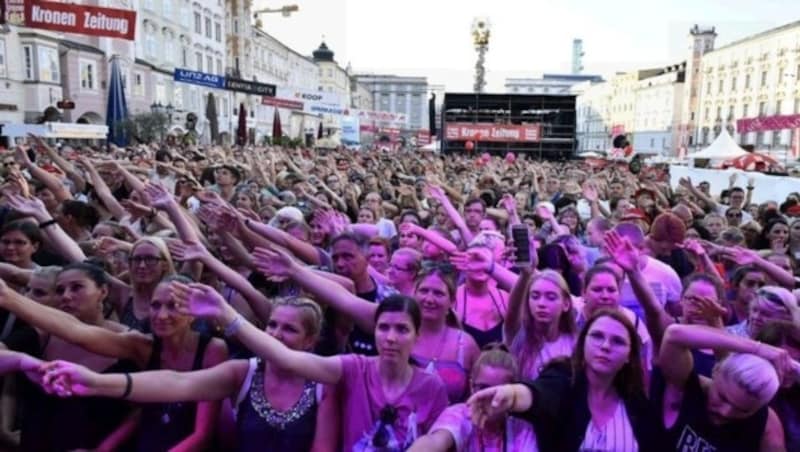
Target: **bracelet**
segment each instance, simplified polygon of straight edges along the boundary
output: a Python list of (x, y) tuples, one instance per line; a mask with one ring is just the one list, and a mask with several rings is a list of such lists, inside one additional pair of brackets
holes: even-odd
[(237, 315), (235, 319), (229, 324), (225, 328), (223, 333), (225, 337), (229, 338), (235, 335), (244, 323), (244, 319), (241, 315)]
[(41, 229), (43, 229), (53, 225), (57, 223), (57, 220), (53, 219), (46, 221), (39, 224), (38, 227)]
[(126, 379), (126, 383), (125, 390), (123, 394), (120, 398), (123, 399), (127, 399), (130, 395), (132, 391), (133, 382), (130, 374), (126, 372), (126, 373), (122, 374), (124, 375)]

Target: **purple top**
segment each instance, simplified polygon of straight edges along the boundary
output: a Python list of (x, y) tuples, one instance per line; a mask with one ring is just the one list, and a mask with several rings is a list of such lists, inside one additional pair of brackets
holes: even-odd
[[(447, 395), (444, 385), (438, 376), (414, 367), (411, 380), (403, 394), (394, 403), (389, 403), (382, 389), (378, 368), (379, 358), (352, 354), (342, 356), (342, 378), (340, 384), (343, 406), (343, 451), (360, 452), (374, 450), (373, 439), (383, 446), (382, 451), (401, 451), (406, 449), (420, 436), (427, 432), (448, 403)], [(393, 407), (392, 416), (386, 416), (387, 407)]]

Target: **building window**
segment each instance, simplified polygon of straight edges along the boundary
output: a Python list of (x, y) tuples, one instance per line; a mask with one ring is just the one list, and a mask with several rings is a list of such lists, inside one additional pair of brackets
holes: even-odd
[(180, 21), (182, 26), (187, 29), (190, 29), (191, 24), (190, 23), (191, 19), (191, 15), (190, 15), (188, 10), (185, 6), (181, 6), (180, 9), (180, 17), (181, 17)]
[(734, 107), (732, 104), (730, 107), (729, 105), (729, 110), (727, 118), (727, 120), (732, 120), (734, 117)]
[(768, 72), (767, 71), (763, 71), (761, 74), (761, 82), (760, 86), (763, 87), (765, 87), (767, 83), (767, 76)]
[(175, 53), (173, 39), (169, 36), (165, 36), (164, 41), (164, 52), (165, 50), (164, 60), (170, 62), (174, 61)]
[(152, 0), (144, 0), (144, 8), (152, 10), (154, 10), (154, 1)]
[(751, 74), (746, 74), (745, 79), (745, 89), (750, 89), (751, 85)]
[(782, 100), (778, 100), (776, 103), (776, 107), (775, 114), (777, 115), (781, 115), (782, 111)]
[(184, 96), (183, 87), (179, 84), (175, 84), (174, 88), (172, 104), (173, 104), (174, 108), (179, 109), (183, 109), (184, 103)]
[(188, 50), (186, 47), (182, 47), (181, 52), (181, 59), (182, 67), (184, 68), (188, 68)]
[(721, 94), (723, 93), (724, 85), (724, 80), (722, 79), (719, 80), (718, 89), (718, 93)]
[(721, 117), (722, 107), (717, 107), (715, 120), (721, 120)]
[(216, 62), (217, 74), (218, 74), (222, 75), (223, 73), (222, 59), (217, 59)]
[(155, 34), (151, 33), (145, 33), (145, 52), (148, 57), (152, 58), (156, 57), (157, 47)]
[(201, 52), (195, 52), (195, 59), (196, 67), (198, 72), (202, 72), (203, 70), (202, 63), (203, 63), (202, 59), (202, 55)]
[(213, 73), (214, 71), (214, 67), (213, 60), (212, 56), (207, 56), (206, 59), (206, 69), (208, 73)]
[(731, 91), (734, 92), (736, 91), (737, 78), (738, 77), (734, 76), (731, 81)]
[(197, 34), (201, 34), (202, 32), (202, 21), (201, 14), (198, 12), (194, 12), (194, 22), (195, 26), (194, 26), (196, 35)]
[(23, 56), (25, 75), (25, 80), (34, 80), (33, 54), (33, 49), (31, 45), (23, 45)]
[(94, 62), (90, 61), (80, 61), (79, 65), (80, 67), (80, 77), (81, 89), (86, 90), (95, 90), (96, 71), (96, 67)]
[(166, 89), (163, 80), (158, 80), (156, 83), (155, 97), (155, 101), (164, 105), (168, 104), (166, 97)]
[(800, 98), (796, 98), (794, 102), (794, 112), (795, 114), (800, 113)]
[(218, 42), (222, 42), (221, 24), (217, 21), (215, 24), (215, 40)]
[(747, 104), (743, 104), (742, 115), (743, 118), (747, 118), (748, 116), (749, 105)]
[(212, 22), (210, 18), (206, 17), (205, 20), (205, 36), (210, 39), (212, 38)]
[(778, 82), (777, 80), (778, 85), (782, 84), (784, 79), (784, 72), (782, 68), (779, 68), (778, 75)]
[(47, 47), (38, 47), (39, 61), (39, 81), (56, 82), (60, 82), (60, 74), (58, 57), (58, 53), (55, 48)]
[(758, 115), (761, 116), (765, 116), (767, 112), (766, 102), (760, 102), (759, 105), (759, 111)]
[(711, 94), (712, 84), (710, 81), (706, 83), (708, 84), (707, 85), (706, 94), (709, 95)]
[(757, 132), (756, 137), (756, 145), (764, 145), (765, 143), (764, 134), (765, 136), (764, 132)]
[(6, 60), (6, 49), (5, 40), (0, 40), (0, 77), (7, 77)]
[(139, 72), (134, 72), (134, 84), (133, 91), (136, 96), (144, 96), (145, 92), (144, 79), (143, 73)]
[(239, 24), (237, 19), (234, 19), (233, 24), (233, 30), (235, 34), (238, 34), (239, 30), (238, 24)]

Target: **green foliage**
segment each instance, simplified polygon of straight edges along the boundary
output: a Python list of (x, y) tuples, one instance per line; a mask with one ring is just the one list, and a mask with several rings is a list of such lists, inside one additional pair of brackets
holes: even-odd
[(119, 125), (129, 137), (137, 142), (146, 144), (163, 140), (166, 135), (168, 128), (168, 118), (166, 114), (146, 112), (130, 116), (119, 124)]

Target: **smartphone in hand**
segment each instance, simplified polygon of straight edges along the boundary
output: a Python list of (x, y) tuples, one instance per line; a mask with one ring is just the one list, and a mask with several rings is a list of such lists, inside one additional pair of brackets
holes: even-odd
[(520, 224), (518, 225), (513, 225), (511, 231), (513, 244), (516, 250), (516, 254), (515, 265), (520, 268), (525, 267), (531, 267), (530, 242), (529, 230), (526, 224)]

